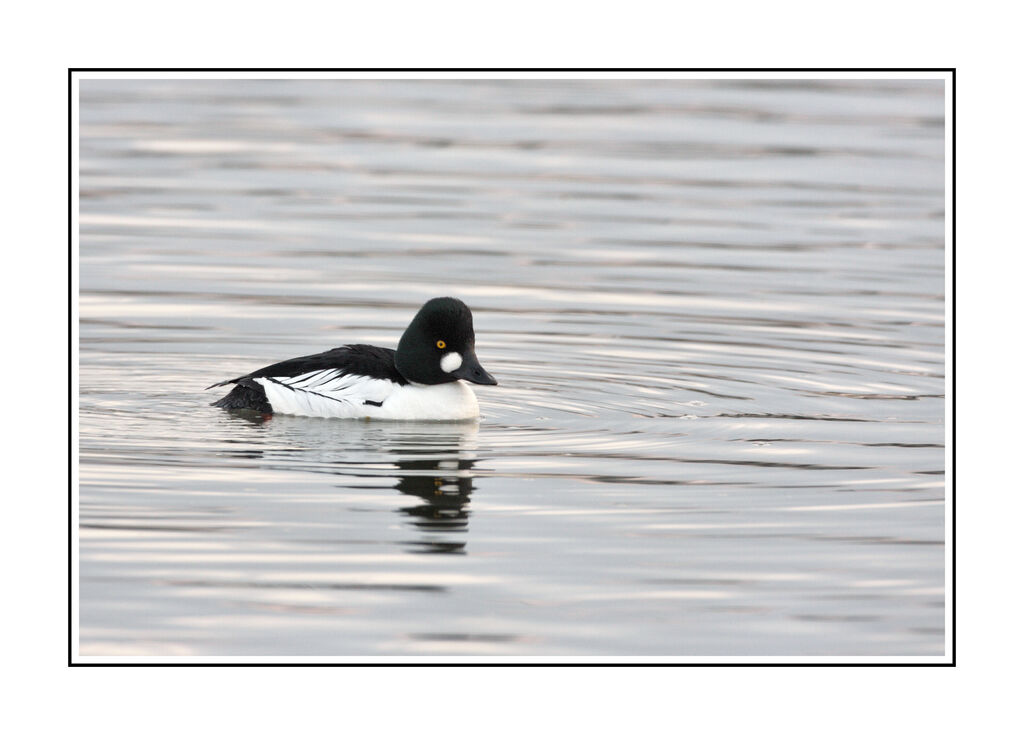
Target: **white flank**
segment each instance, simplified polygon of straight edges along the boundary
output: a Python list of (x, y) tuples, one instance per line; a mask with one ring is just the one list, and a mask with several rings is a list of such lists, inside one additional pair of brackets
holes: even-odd
[(461, 367), (463, 360), (461, 354), (457, 352), (449, 352), (443, 356), (440, 362), (440, 367), (444, 372), (449, 373)]
[(292, 377), (272, 378), (256, 378), (256, 382), (263, 386), (271, 406), (275, 412), (293, 415), (338, 418), (359, 418), (368, 415), (367, 410), (375, 407), (363, 404), (367, 400), (382, 404), (397, 386), (390, 381), (355, 375), (345, 375), (336, 370), (324, 370)]
[[(475, 393), (461, 381), (432, 386), (417, 384), (399, 385), (390, 381), (355, 375), (345, 375), (336, 370), (323, 370), (292, 377), (254, 379), (262, 386), (275, 413), (326, 418), (366, 418), (390, 420), (439, 421), (455, 421), (479, 418), (479, 409)], [(450, 353), (444, 357), (457, 356), (461, 365), (461, 355)]]

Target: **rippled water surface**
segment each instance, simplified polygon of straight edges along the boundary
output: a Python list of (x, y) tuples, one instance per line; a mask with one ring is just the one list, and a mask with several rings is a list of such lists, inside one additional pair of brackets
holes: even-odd
[[(698, 81), (148, 81), (82, 80), (80, 102), (80, 650), (83, 655), (936, 655), (944, 653), (944, 328), (943, 89), (941, 81), (702, 82)], [(436, 295), (458, 295), (474, 309), (479, 359), (501, 385), (476, 388), (483, 416), (479, 424), (377, 423), (278, 416), (262, 421), (209, 406), (223, 391), (203, 387), (282, 359), (359, 341), (393, 347), (420, 303)]]

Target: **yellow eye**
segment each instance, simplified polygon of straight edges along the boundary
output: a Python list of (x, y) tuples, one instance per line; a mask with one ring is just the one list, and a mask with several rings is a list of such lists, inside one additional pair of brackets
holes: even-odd
[(446, 346), (446, 342), (443, 340), (439, 340), (436, 342), (436, 346), (440, 349), (444, 349)]

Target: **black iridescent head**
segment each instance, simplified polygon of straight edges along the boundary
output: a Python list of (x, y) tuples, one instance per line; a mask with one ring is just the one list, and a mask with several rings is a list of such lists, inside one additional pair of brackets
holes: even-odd
[(457, 298), (442, 297), (429, 300), (423, 305), (404, 333), (396, 350), (395, 365), (404, 378), (412, 382), (431, 385), (452, 382), (462, 379), (478, 384), (497, 385), (497, 381), (480, 365), (475, 353), (475, 338), (471, 310)]

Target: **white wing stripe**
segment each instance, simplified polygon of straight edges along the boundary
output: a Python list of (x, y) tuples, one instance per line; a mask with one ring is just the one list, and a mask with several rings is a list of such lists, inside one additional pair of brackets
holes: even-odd
[(298, 386), (304, 383), (316, 380), (328, 373), (335, 372), (337, 371), (321, 370), (290, 377), (277, 378), (278, 381), (290, 386)]

